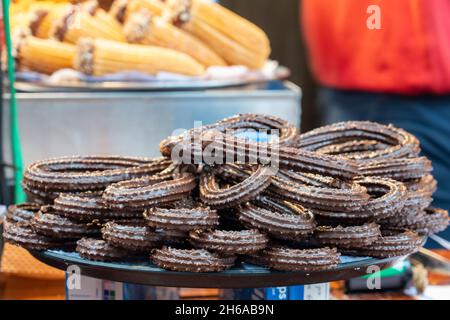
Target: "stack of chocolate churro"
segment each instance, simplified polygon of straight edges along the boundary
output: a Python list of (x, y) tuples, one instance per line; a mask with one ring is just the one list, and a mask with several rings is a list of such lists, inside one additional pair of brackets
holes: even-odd
[(414, 136), (402, 129), (370, 122), (346, 122), (324, 127), (302, 134), (288, 122), (272, 116), (242, 114), (165, 139), (160, 144), (161, 158), (82, 156), (53, 159), (32, 163), (24, 173), (23, 186), (30, 203), (10, 206), (6, 220), (4, 237), (7, 242), (33, 250), (61, 249), (74, 250), (85, 259), (100, 261), (132, 261), (145, 258), (163, 269), (188, 272), (216, 272), (231, 268), (242, 262), (260, 265), (276, 270), (310, 272), (333, 269), (339, 264), (341, 255), (365, 256), (383, 258), (409, 255), (421, 247), (427, 235), (443, 231), (449, 224), (448, 212), (431, 206), (437, 185), (432, 175), (432, 163), (420, 154), (420, 143)]

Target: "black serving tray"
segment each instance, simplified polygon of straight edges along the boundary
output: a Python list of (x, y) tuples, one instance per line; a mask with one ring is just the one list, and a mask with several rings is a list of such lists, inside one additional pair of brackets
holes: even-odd
[(342, 280), (346, 280), (367, 274), (368, 267), (377, 266), (381, 269), (388, 268), (406, 257), (399, 257), (383, 259), (377, 259), (366, 257), (341, 257), (341, 262), (336, 269), (332, 270), (315, 272), (284, 272), (272, 271), (265, 268), (244, 263), (240, 263), (235, 267), (229, 270), (217, 273), (194, 273), (166, 271), (157, 267), (147, 260), (138, 260), (131, 262), (114, 263), (89, 261), (80, 257), (77, 253), (50, 250), (46, 251), (30, 251), (33, 256), (44, 263), (65, 271), (70, 265), (77, 265), (81, 270), (82, 275), (106, 280), (154, 286), (197, 288), (255, 288), (311, 284)]

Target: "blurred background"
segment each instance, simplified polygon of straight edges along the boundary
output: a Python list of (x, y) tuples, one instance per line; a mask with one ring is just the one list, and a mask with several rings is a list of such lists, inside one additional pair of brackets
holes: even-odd
[[(114, 85), (107, 87), (92, 74), (82, 76), (88, 85), (84, 87), (72, 79), (80, 76), (79, 70), (60, 73), (55, 77), (40, 72), (55, 48), (73, 55), (75, 45), (66, 39), (57, 43), (21, 42), (30, 45), (31, 57), (41, 53), (40, 59), (23, 62), (26, 50), (13, 50), (16, 60), (16, 78), (6, 75), (7, 56), (4, 49), (2, 62), (4, 77), (1, 118), (2, 146), (1, 204), (7, 205), (25, 198), (20, 186), (22, 169), (34, 161), (71, 154), (124, 154), (132, 156), (159, 156), (158, 143), (175, 129), (192, 127), (194, 121), (202, 119), (206, 124), (237, 113), (268, 113), (288, 120), (305, 132), (326, 124), (348, 120), (367, 120), (393, 124), (414, 133), (422, 143), (423, 154), (433, 161), (438, 190), (435, 194), (435, 206), (450, 210), (450, 40), (450, 2), (446, 0), (281, 0), (220, 0), (220, 4), (253, 22), (267, 33), (271, 48), (270, 59), (289, 69), (290, 75), (267, 78), (265, 72), (253, 72), (252, 67), (226, 69), (225, 81), (232, 81), (235, 74), (250, 76), (249, 82), (232, 85), (190, 88), (133, 88)], [(236, 290), (162, 288), (137, 286), (99, 279), (83, 279), (91, 290), (81, 294), (66, 289), (65, 273), (37, 261), (26, 250), (8, 245), (4, 249), (0, 275), (0, 298), (15, 299), (215, 299), (276, 298), (289, 291), (292, 298), (304, 298), (305, 287), (283, 287), (266, 289)], [(368, 293), (362, 278), (307, 287), (319, 299), (450, 299), (450, 236), (448, 230), (429, 240), (423, 253), (390, 268), (383, 276), (383, 290)], [(40, 16), (39, 9), (29, 22), (30, 16), (17, 14), (13, 22), (19, 28), (33, 26), (32, 20)], [(108, 11), (113, 0), (99, 0), (100, 6)], [(180, 76), (175, 79), (189, 84), (192, 79)], [(31, 37), (20, 34), (12, 40)], [(57, 82), (64, 78), (70, 83)], [(17, 85), (8, 87), (15, 79)], [(4, 205), (0, 213), (7, 211)]]
[(238, 13), (254, 22), (265, 30), (271, 40), (272, 46), (272, 53), (271, 57), (285, 65), (291, 70), (291, 80), (300, 86), (304, 94), (302, 102), (302, 106), (303, 110), (301, 123), (302, 131), (308, 131), (318, 126), (320, 122), (316, 105), (316, 84), (313, 78), (308, 62), (308, 56), (302, 30), (303, 28), (300, 22), (301, 10), (301, 1), (293, 0), (284, 0), (274, 5), (273, 1), (267, 0), (248, 0), (244, 1), (234, 0), (223, 0), (221, 3)]

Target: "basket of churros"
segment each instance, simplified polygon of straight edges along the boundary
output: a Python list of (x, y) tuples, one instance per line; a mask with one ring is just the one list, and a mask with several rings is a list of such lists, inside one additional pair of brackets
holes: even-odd
[(108, 11), (99, 6), (96, 0), (77, 3), (19, 0), (11, 5), (11, 31), (13, 38), (17, 77), (19, 81), (62, 86), (70, 84), (85, 85), (114, 82), (119, 83), (159, 83), (172, 83), (187, 82), (195, 86), (199, 83), (207, 87), (208, 83), (220, 86), (246, 84), (284, 78), (289, 75), (289, 71), (268, 58), (271, 51), (269, 39), (263, 30), (251, 22), (215, 2), (204, 0), (115, 0)]

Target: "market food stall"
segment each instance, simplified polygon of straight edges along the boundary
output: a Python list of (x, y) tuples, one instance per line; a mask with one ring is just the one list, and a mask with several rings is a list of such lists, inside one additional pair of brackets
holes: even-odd
[[(331, 281), (346, 281), (346, 289), (367, 290), (384, 289), (372, 279), (391, 279), (383, 288), (410, 288), (415, 266), (407, 258), (422, 250), (426, 238), (448, 228), (448, 211), (430, 206), (437, 187), (430, 160), (420, 154), (420, 140), (402, 128), (364, 121), (342, 122), (303, 133), (300, 129), (302, 89), (288, 81), (289, 70), (270, 59), (270, 39), (258, 26), (212, 1), (115, 0), (106, 10), (93, 0), (76, 3), (20, 0), (12, 4), (7, 40), (10, 51), (9, 78), (10, 91), (4, 102), (12, 106), (3, 113), (13, 146), (6, 156), (15, 172), (15, 204), (10, 206), (4, 220), (3, 239), (10, 245), (21, 247), (37, 260), (65, 272), (67, 298), (95, 298), (87, 292), (80, 295), (73, 277), (82, 276), (95, 291), (109, 292), (96, 298), (116, 297), (116, 284), (132, 298), (145, 297), (134, 293), (142, 286), (220, 288), (222, 298), (249, 298), (239, 290), (250, 290), (250, 297), (297, 299), (329, 298)], [(16, 62), (13, 70), (12, 53)]]

